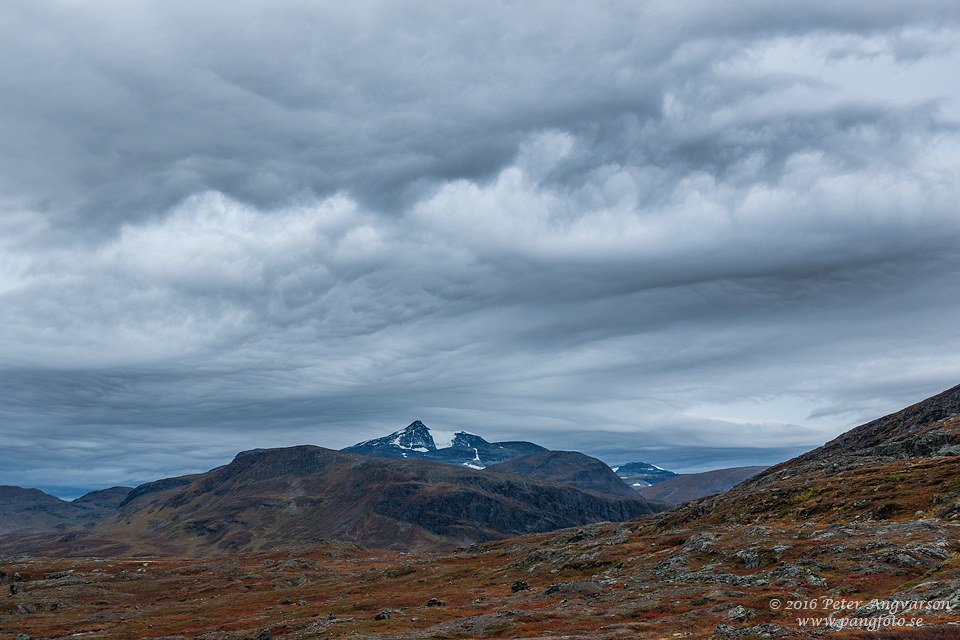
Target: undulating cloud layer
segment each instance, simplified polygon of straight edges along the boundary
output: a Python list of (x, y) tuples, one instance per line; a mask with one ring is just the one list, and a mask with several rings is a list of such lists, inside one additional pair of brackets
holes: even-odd
[(0, 457), (0, 484), (35, 486), (63, 495), (209, 469), (246, 448), (308, 443), (339, 448), (422, 420), (430, 426), (583, 451), (612, 463), (641, 460), (682, 471), (777, 462), (863, 422), (960, 383), (960, 76), (960, 14), (954, 1), (850, 2), (389, 2), (66, 2), (13, 0), (0, 23)]

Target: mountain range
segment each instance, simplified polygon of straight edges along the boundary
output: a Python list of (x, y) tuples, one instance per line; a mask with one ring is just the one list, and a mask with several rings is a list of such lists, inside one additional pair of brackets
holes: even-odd
[[(314, 463), (305, 463), (303, 449), (291, 448), (278, 450), (256, 449), (238, 453), (231, 465), (202, 474), (162, 479), (133, 488), (119, 487), (92, 492), (69, 503), (35, 489), (0, 486), (0, 535), (17, 531), (36, 533), (27, 544), (40, 544), (50, 530), (68, 532), (82, 526), (81, 532), (65, 533), (57, 552), (83, 553), (123, 548), (204, 555), (288, 541), (298, 536), (354, 540), (370, 546), (405, 548), (442, 547), (460, 540), (459, 544), (604, 520), (619, 520), (668, 509), (668, 502), (639, 495), (634, 488), (677, 476), (672, 472), (638, 461), (611, 470), (605, 463), (578, 452), (551, 451), (530, 442), (488, 442), (476, 434), (431, 430), (418, 419), (400, 431), (346, 448), (342, 455), (359, 454), (361, 458), (338, 458), (320, 447), (311, 449)], [(272, 485), (225, 479), (227, 474), (256, 460), (285, 470), (247, 472), (272, 477)], [(272, 519), (250, 513), (247, 504), (290, 515)], [(468, 471), (485, 470), (487, 484), (482, 490)], [(204, 507), (183, 507), (192, 501), (183, 497), (192, 490)], [(415, 463), (443, 463), (426, 472)], [(316, 467), (319, 458), (334, 462)], [(499, 473), (522, 477), (505, 479)], [(588, 494), (570, 493), (569, 487)]]
[[(576, 452), (557, 452), (527, 441), (489, 442), (477, 435), (463, 431), (452, 432), (433, 430), (417, 419), (402, 430), (348, 447), (344, 451), (385, 458), (427, 460), (479, 469), (489, 469), (551, 480), (579, 488), (622, 497), (637, 497), (674, 504), (725, 491), (741, 481), (761, 471), (766, 467), (741, 467), (680, 476), (676, 473), (645, 462), (632, 462), (601, 469), (602, 462)], [(671, 483), (657, 489), (645, 489), (665, 482)]]
[[(856, 428), (815, 450), (756, 474), (728, 491), (621, 522), (593, 522), (553, 531), (574, 509), (594, 509), (596, 518), (637, 502), (521, 475), (418, 460), (383, 459), (307, 446), (244, 452), (228, 465), (197, 476), (170, 479), (137, 488), (119, 508), (83, 526), (43, 532), (14, 532), (0, 537), (0, 583), (10, 592), (0, 603), (4, 632), (46, 638), (85, 635), (92, 637), (341, 638), (591, 638), (823, 639), (952, 640), (960, 637), (960, 386)], [(515, 470), (589, 482), (598, 478), (565, 474), (580, 453), (539, 454), (513, 461)], [(469, 547), (454, 547), (473, 534), (470, 504), (476, 517), (506, 517), (511, 527)], [(363, 544), (312, 537), (340, 517)], [(380, 535), (407, 545), (368, 545)], [(324, 504), (336, 511), (323, 521)]]
[(623, 488), (619, 493), (599, 484), (583, 489), (547, 479), (420, 460), (387, 459), (311, 446), (242, 451), (231, 463), (203, 474), (167, 479), (143, 485), (129, 492), (114, 510), (66, 535), (35, 532), (8, 535), (0, 540), (0, 549), (11, 553), (36, 548), (53, 555), (134, 554), (202, 556), (253, 550), (305, 540), (335, 539), (356, 542), (371, 548), (440, 549), (603, 521), (623, 521), (670, 508), (666, 503), (645, 500), (633, 492), (601, 462), (577, 453)]

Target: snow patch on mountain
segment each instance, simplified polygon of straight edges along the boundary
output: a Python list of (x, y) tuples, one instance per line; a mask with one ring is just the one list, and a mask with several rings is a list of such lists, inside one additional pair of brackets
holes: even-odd
[(453, 446), (453, 442), (456, 437), (456, 432), (436, 430), (427, 427), (437, 449), (448, 448)]

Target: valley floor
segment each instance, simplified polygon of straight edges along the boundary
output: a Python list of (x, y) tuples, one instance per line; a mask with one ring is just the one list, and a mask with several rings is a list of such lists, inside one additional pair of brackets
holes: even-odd
[[(32, 638), (303, 638), (618, 638), (874, 637), (854, 625), (880, 625), (883, 638), (960, 637), (960, 524), (932, 519), (895, 522), (731, 526), (664, 529), (655, 515), (625, 524), (602, 524), (480, 545), (458, 553), (427, 555), (370, 550), (346, 543), (328, 542), (199, 560), (152, 558), (0, 558), (0, 571), (10, 593), (0, 601), (0, 638), (13, 640), (20, 632)], [(847, 629), (826, 631), (825, 618), (846, 620)], [(919, 617), (923, 627), (909, 627)]]

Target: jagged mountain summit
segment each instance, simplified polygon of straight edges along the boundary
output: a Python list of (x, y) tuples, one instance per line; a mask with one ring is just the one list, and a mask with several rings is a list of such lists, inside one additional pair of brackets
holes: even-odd
[(612, 471), (630, 486), (636, 489), (653, 485), (665, 481), (678, 475), (674, 472), (662, 468), (654, 465), (643, 462), (631, 462), (621, 465), (617, 465), (611, 466)]
[(479, 436), (464, 431), (452, 432), (432, 430), (418, 419), (405, 428), (383, 437), (370, 440), (342, 449), (342, 451), (392, 459), (425, 460), (480, 469), (524, 456), (547, 451), (544, 447), (526, 441), (489, 442)]

